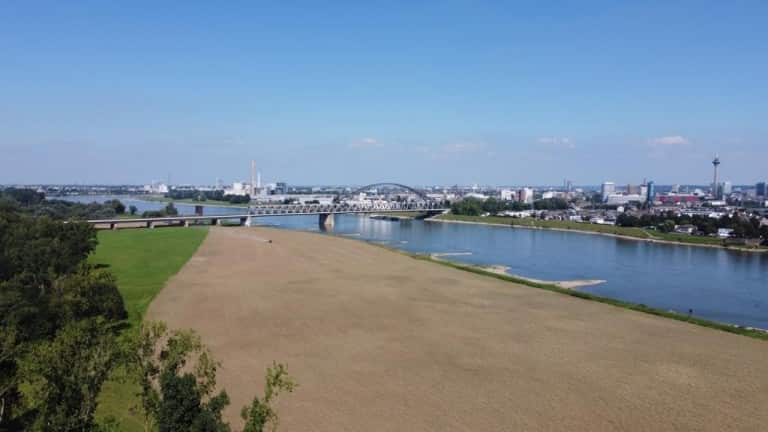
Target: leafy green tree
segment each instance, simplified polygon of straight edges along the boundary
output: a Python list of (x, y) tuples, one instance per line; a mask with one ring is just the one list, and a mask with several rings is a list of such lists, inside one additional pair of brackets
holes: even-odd
[[(126, 317), (122, 300), (112, 277), (105, 272), (98, 272), (86, 263), (86, 258), (96, 245), (95, 230), (86, 224), (55, 221), (48, 217), (31, 217), (16, 206), (0, 203), (0, 430), (72, 430), (89, 430), (93, 425), (90, 417), (95, 406), (95, 399), (91, 397), (105, 372), (112, 364), (110, 336), (98, 332)], [(88, 375), (77, 379), (77, 388), (69, 388), (73, 381), (66, 377), (84, 375)], [(19, 390), (23, 385), (40, 391), (25, 392), (26, 400)], [(95, 329), (93, 319), (100, 323)], [(66, 396), (68, 400), (56, 400)]]
[(132, 371), (141, 388), (140, 396), (145, 420), (145, 430), (150, 431), (157, 427), (160, 432), (185, 431), (197, 431), (224, 432), (229, 430), (229, 426), (222, 420), (222, 411), (230, 402), (224, 391), (214, 395), (218, 363), (214, 361), (210, 352), (202, 343), (198, 335), (191, 331), (168, 331), (164, 323), (143, 323), (139, 334), (133, 345)]
[(103, 203), (106, 205), (110, 206), (114, 210), (116, 214), (124, 214), (126, 209), (125, 205), (120, 201), (116, 199), (114, 199)]
[(286, 366), (282, 364), (273, 363), (273, 366), (268, 368), (266, 373), (264, 394), (261, 400), (257, 395), (253, 400), (250, 407), (243, 407), (241, 411), (241, 416), (245, 422), (243, 432), (264, 432), (266, 426), (270, 424), (272, 432), (276, 431), (279, 423), (279, 418), (274, 406), (278, 397), (281, 392), (293, 392), (297, 385), (291, 376), (288, 375)]
[(466, 198), (459, 201), (455, 202), (451, 205), (451, 212), (458, 215), (464, 215), (475, 216), (480, 215), (483, 211), (483, 205), (482, 201), (476, 198)]
[(129, 207), (129, 211), (130, 215), (136, 215), (138, 208), (134, 205), (130, 205)]
[(173, 202), (169, 202), (164, 209), (164, 213), (169, 216), (173, 216), (178, 215), (178, 211), (175, 206)]
[(675, 227), (675, 223), (673, 220), (667, 219), (659, 225), (658, 226), (659, 231), (666, 233), (672, 232), (673, 231)]
[(97, 429), (94, 417), (101, 388), (111, 372), (124, 357), (117, 342), (115, 327), (101, 318), (96, 318), (67, 323), (59, 332), (51, 342), (37, 345), (32, 353), (32, 361), (26, 362), (33, 387), (32, 404), (37, 413), (31, 428), (34, 431), (92, 431)]

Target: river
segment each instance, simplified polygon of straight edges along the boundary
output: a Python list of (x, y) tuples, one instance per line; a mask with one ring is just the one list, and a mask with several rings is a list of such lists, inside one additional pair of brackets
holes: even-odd
[[(694, 316), (724, 322), (768, 329), (768, 254), (678, 245), (658, 244), (604, 236), (557, 231), (418, 221), (397, 222), (374, 220), (362, 215), (337, 215), (333, 233), (373, 242), (377, 242), (412, 252), (427, 253), (462, 253), (445, 258), (477, 265), (500, 265), (509, 267), (509, 273), (526, 277), (553, 281), (595, 279), (606, 280), (603, 284), (578, 288), (586, 292), (686, 314), (692, 309)], [(314, 216), (282, 216), (256, 219), (260, 224), (289, 229), (318, 231), (318, 218)], [(128, 205), (137, 205), (139, 212), (162, 208), (166, 204), (115, 197)], [(205, 206), (204, 214), (226, 214), (243, 213), (242, 208)], [(181, 214), (193, 214), (195, 205), (176, 203)], [(69, 197), (79, 202), (102, 201), (114, 197)]]

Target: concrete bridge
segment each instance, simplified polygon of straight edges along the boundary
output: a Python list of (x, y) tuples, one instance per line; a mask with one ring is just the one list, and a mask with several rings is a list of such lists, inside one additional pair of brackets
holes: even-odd
[(356, 214), (422, 212), (433, 215), (441, 213), (447, 210), (442, 203), (428, 201), (410, 202), (383, 202), (363, 203), (311, 204), (290, 204), (256, 205), (250, 207), (248, 213), (236, 214), (202, 215), (183, 215), (149, 218), (96, 219), (86, 221), (100, 228), (116, 229), (121, 226), (154, 228), (158, 226), (177, 225), (188, 226), (195, 223), (209, 223), (215, 225), (221, 225), (223, 221), (234, 221), (242, 225), (250, 226), (253, 218), (264, 217), (304, 215), (318, 215), (320, 228), (332, 228), (334, 224), (334, 214)]

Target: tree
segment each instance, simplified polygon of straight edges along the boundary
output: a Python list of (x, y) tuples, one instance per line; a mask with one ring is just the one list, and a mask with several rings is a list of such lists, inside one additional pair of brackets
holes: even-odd
[(136, 215), (138, 208), (134, 205), (130, 205), (129, 207), (129, 211), (130, 215)]
[(675, 223), (673, 220), (667, 219), (659, 225), (658, 226), (659, 231), (666, 233), (672, 232), (675, 228)]
[(274, 405), (278, 397), (281, 392), (292, 392), (298, 386), (293, 379), (288, 375), (286, 366), (282, 364), (273, 363), (273, 366), (268, 368), (266, 373), (264, 395), (261, 400), (256, 396), (253, 400), (250, 407), (243, 407), (241, 411), (241, 416), (245, 422), (243, 432), (263, 432), (265, 427), (269, 424), (272, 431), (276, 431), (278, 426), (279, 420), (276, 410), (274, 409)]
[(455, 202), (451, 205), (451, 212), (458, 215), (462, 215), (477, 216), (481, 214), (483, 210), (483, 205), (482, 201), (476, 198), (466, 198), (459, 201)]
[(32, 378), (32, 402), (37, 414), (30, 430), (39, 431), (92, 431), (97, 429), (94, 417), (101, 388), (111, 372), (124, 357), (116, 340), (116, 328), (101, 318), (83, 320), (66, 324), (49, 344), (38, 345), (33, 351), (34, 361), (27, 362)]
[[(0, 202), (0, 430), (90, 430), (94, 427), (92, 415), (96, 405), (95, 395), (105, 376), (114, 365), (112, 326), (126, 316), (122, 300), (113, 279), (108, 273), (94, 270), (85, 260), (96, 245), (95, 231), (87, 224), (74, 222), (65, 224), (45, 216), (34, 218), (18, 207)], [(29, 388), (24, 398), (20, 389), (23, 385)]]
[(169, 202), (164, 209), (164, 211), (165, 215), (172, 216), (178, 215), (178, 211), (173, 203), (174, 202)]
[(230, 403), (225, 391), (213, 395), (216, 383), (216, 370), (219, 364), (214, 361), (210, 352), (202, 343), (198, 335), (191, 331), (168, 331), (164, 323), (143, 323), (133, 345), (132, 352), (131, 371), (141, 387), (140, 395), (145, 421), (145, 431), (151, 431), (156, 425), (160, 432), (187, 431), (199, 431), (222, 432), (230, 430), (228, 425), (223, 421), (221, 411)]
[(104, 204), (109, 206), (114, 209), (115, 213), (118, 214), (124, 214), (126, 209), (125, 205), (120, 201), (116, 199), (114, 199), (104, 203)]

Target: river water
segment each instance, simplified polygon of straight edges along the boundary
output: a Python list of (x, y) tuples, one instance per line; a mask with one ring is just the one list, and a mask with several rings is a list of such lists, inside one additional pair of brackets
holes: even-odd
[[(657, 244), (596, 235), (557, 231), (418, 221), (395, 222), (370, 219), (363, 215), (337, 215), (333, 233), (373, 242), (377, 242), (412, 252), (427, 253), (462, 253), (444, 258), (477, 265), (501, 265), (509, 267), (509, 272), (521, 276), (552, 281), (594, 279), (607, 280), (604, 284), (578, 288), (582, 291), (686, 314), (692, 308), (694, 316), (725, 322), (768, 329), (768, 253), (753, 253), (689, 246)], [(318, 218), (314, 216), (284, 216), (255, 219), (261, 224), (288, 229), (318, 231)], [(127, 205), (134, 204), (142, 211), (160, 209), (165, 203), (136, 201), (116, 196)], [(205, 214), (226, 214), (243, 213), (242, 208), (205, 206)], [(68, 199), (84, 202), (103, 201), (113, 197), (77, 197)], [(181, 214), (192, 214), (195, 206), (176, 203)]]

